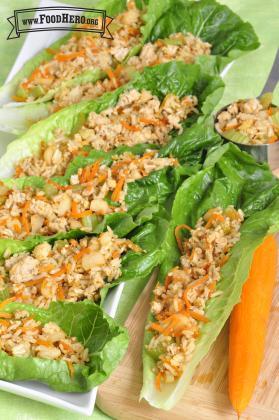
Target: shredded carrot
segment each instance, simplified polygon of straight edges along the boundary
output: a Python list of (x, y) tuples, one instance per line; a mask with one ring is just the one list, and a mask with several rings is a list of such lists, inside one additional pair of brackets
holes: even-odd
[(111, 196), (111, 200), (116, 202), (119, 201), (120, 197), (120, 194), (124, 185), (125, 181), (125, 177), (121, 176), (123, 177), (120, 177), (113, 192)]
[(77, 205), (77, 201), (76, 203), (73, 199), (71, 207), (71, 217), (78, 219), (81, 218), (92, 215), (92, 211), (91, 210), (87, 210), (82, 212), (78, 212)]
[(66, 272), (69, 273), (71, 271), (72, 267), (71, 263), (67, 263), (65, 264), (66, 270)]
[(183, 298), (187, 309), (189, 309), (191, 305), (189, 301), (188, 300), (187, 295), (190, 290), (202, 284), (208, 280), (209, 276), (208, 274), (193, 282), (188, 286), (186, 288), (183, 294)]
[(225, 218), (220, 214), (216, 213), (213, 213), (210, 217), (208, 221), (205, 226), (206, 229), (210, 227), (211, 227), (212, 224), (214, 220), (217, 220), (221, 222), (224, 222)]
[(270, 106), (267, 110), (268, 115), (271, 116), (272, 116), (273, 112), (273, 108), (271, 107)]
[(20, 224), (14, 223), (13, 226), (14, 231), (19, 234), (21, 233), (22, 229), (21, 230), (21, 225)]
[(12, 99), (17, 102), (24, 102), (27, 100), (25, 98), (20, 96), (15, 95), (11, 97), (13, 98)]
[(22, 212), (21, 221), (24, 229), (27, 234), (30, 234), (30, 227), (29, 222), (27, 216), (27, 212), (29, 208), (31, 203), (30, 201), (26, 201), (26, 202), (23, 208), (22, 207)]
[(91, 167), (87, 166), (85, 168), (84, 167), (80, 176), (80, 183), (82, 184), (88, 181), (90, 176), (90, 168)]
[(171, 276), (168, 274), (165, 279), (165, 289), (167, 289), (169, 285), (172, 281), (173, 280), (173, 276)]
[(192, 229), (191, 227), (185, 224), (181, 224), (181, 225), (176, 226), (175, 231), (175, 236), (179, 250), (183, 253), (183, 247), (181, 239), (179, 235), (180, 231), (183, 229), (185, 229), (191, 231)]
[(115, 250), (112, 252), (112, 256), (113, 260), (114, 258), (118, 258), (120, 255), (120, 254), (119, 250)]
[(46, 48), (46, 52), (52, 55), (55, 55), (57, 52), (57, 50), (50, 48)]
[(69, 352), (69, 353), (73, 353), (74, 352), (72, 347), (68, 344), (63, 341), (60, 341), (60, 343), (63, 347), (63, 348)]
[(36, 285), (40, 284), (44, 279), (43, 277), (41, 278), (32, 280), (25, 282), (24, 281), (24, 286), (30, 287)]
[(54, 269), (55, 267), (55, 265), (53, 264), (45, 264), (47, 265), (43, 265), (39, 267), (39, 271), (40, 273), (47, 272), (48, 272)]
[(209, 319), (203, 315), (200, 314), (193, 311), (188, 311), (189, 315), (193, 318), (199, 321), (201, 321), (205, 323), (208, 323), (209, 321)]
[(7, 219), (1, 219), (0, 222), (0, 226), (2, 226), (6, 225), (7, 221)]
[(94, 179), (97, 174), (99, 170), (102, 159), (99, 159), (95, 161), (91, 168), (90, 173), (90, 180)]
[(160, 391), (161, 389), (161, 383), (162, 373), (163, 372), (159, 371), (155, 378), (155, 383), (156, 389)]
[(144, 117), (140, 117), (139, 120), (141, 122), (148, 125), (159, 126), (165, 125), (165, 121), (160, 119), (158, 120), (149, 119)]
[(278, 138), (275, 134), (274, 136), (270, 137), (268, 143), (269, 144), (276, 143), (274, 142), (278, 141)]
[(52, 342), (41, 339), (39, 339), (36, 341), (36, 345), (41, 345), (47, 347), (53, 347), (53, 343)]
[(0, 309), (4, 309), (2, 308), (4, 307), (8, 304), (15, 301), (16, 299), (16, 298), (14, 295), (13, 297), (5, 299), (4, 301), (0, 302)]
[(65, 296), (63, 288), (60, 284), (58, 284), (57, 291), (57, 296), (60, 301), (63, 300), (61, 301), (65, 300)]
[(73, 257), (75, 261), (77, 261), (81, 258), (82, 258), (83, 255), (90, 253), (91, 249), (89, 248), (85, 248), (81, 249), (78, 253), (73, 256), (75, 257)]
[(141, 130), (140, 129), (139, 127), (128, 124), (126, 121), (122, 120), (120, 121), (122, 126), (128, 130), (132, 132), (136, 132)]
[(222, 258), (220, 262), (220, 266), (222, 267), (227, 261), (229, 259), (229, 255), (227, 254), (226, 256), (225, 254)]
[(70, 189), (73, 187), (69, 185), (68, 186), (64, 186), (57, 183), (50, 179), (46, 181), (48, 182), (47, 183), (52, 185), (59, 190), (65, 191)]
[(68, 361), (66, 362), (69, 370), (70, 377), (73, 378), (74, 376), (74, 368), (72, 362)]
[(150, 325), (150, 329), (152, 329), (158, 332), (163, 334), (165, 332), (165, 328), (159, 324), (157, 323), (153, 323)]
[(2, 325), (6, 327), (9, 327), (10, 323), (8, 320), (0, 319), (0, 325)]
[(53, 277), (58, 277), (62, 275), (66, 272), (66, 266), (62, 266), (61, 269), (56, 272), (52, 274), (50, 274), (52, 278)]
[(118, 82), (116, 76), (116, 75), (113, 71), (113, 70), (108, 68), (107, 70), (106, 68), (106, 72), (109, 78), (113, 83), (116, 89), (118, 86)]
[(85, 55), (85, 51), (83, 50), (80, 51), (67, 54), (59, 54), (55, 55), (54, 59), (56, 59), (58, 61), (63, 62), (72, 60), (78, 57), (84, 57)]
[(37, 199), (41, 201), (47, 202), (48, 204), (49, 201), (47, 197), (43, 195), (37, 194), (36, 196), (36, 200)]
[(107, 180), (108, 174), (106, 173), (104, 174), (99, 175), (98, 179), (98, 183), (102, 183), (105, 182), (106, 178)]
[(0, 318), (2, 318), (11, 319), (13, 316), (13, 314), (5, 312), (1, 312), (0, 314)]
[(156, 151), (152, 151), (152, 152), (145, 153), (142, 157), (137, 160), (140, 161), (153, 157), (157, 152)]

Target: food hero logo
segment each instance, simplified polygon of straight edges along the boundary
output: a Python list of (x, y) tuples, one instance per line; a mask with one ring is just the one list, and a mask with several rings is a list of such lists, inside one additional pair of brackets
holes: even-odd
[(7, 39), (19, 38), (21, 33), (45, 31), (62, 30), (69, 31), (67, 30), (99, 33), (104, 38), (113, 39), (108, 27), (114, 18), (107, 16), (105, 10), (73, 7), (42, 7), (36, 8), (15, 10), (14, 15), (6, 19), (12, 24), (12, 29)]

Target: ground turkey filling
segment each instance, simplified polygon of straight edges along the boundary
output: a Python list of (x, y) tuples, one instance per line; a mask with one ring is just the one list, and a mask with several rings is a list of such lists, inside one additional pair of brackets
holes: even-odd
[(53, 58), (37, 67), (27, 79), (23, 80), (20, 86), (26, 93), (27, 97), (13, 97), (18, 101), (33, 101), (37, 98), (46, 94), (48, 90), (52, 89), (64, 81), (72, 79), (85, 71), (98, 69), (106, 70), (111, 68), (115, 68), (119, 62), (122, 62), (129, 52), (131, 48), (139, 43), (141, 35), (140, 31), (140, 27), (142, 23), (141, 17), (141, 13), (135, 6), (134, 2), (129, 2), (128, 10), (116, 17), (110, 27), (113, 32), (113, 39), (101, 38), (99, 34), (95, 35), (88, 32), (77, 32), (64, 44), (57, 50), (47, 49), (47, 52), (53, 54)]
[(86, 299), (97, 301), (100, 297), (100, 290), (107, 284), (117, 279), (121, 274), (121, 256), (129, 250), (141, 252), (140, 248), (132, 242), (124, 238), (119, 238), (110, 229), (96, 237), (84, 238), (80, 240), (58, 241), (52, 246), (45, 242), (35, 247), (32, 253), (21, 253), (6, 259), (4, 264), (0, 269), (2, 290), (7, 288), (16, 301), (33, 304), (39, 307), (47, 308), (52, 301), (63, 300), (75, 302)]
[[(154, 297), (150, 307), (155, 320), (146, 327), (152, 332), (153, 336), (146, 349), (156, 356), (157, 360), (154, 372), (156, 376), (156, 385), (159, 390), (162, 383), (171, 383), (180, 377), (192, 356), (201, 327), (206, 322), (210, 322), (205, 315), (205, 308), (208, 300), (221, 293), (216, 290), (216, 285), (220, 279), (220, 270), (228, 258), (230, 250), (239, 239), (240, 235), (239, 229), (243, 220), (243, 212), (230, 206), (225, 210), (218, 208), (211, 209), (199, 220), (193, 229), (185, 225), (178, 226), (175, 232), (181, 253), (180, 264), (169, 272), (163, 285), (158, 283), (154, 291)], [(190, 238), (182, 242), (180, 234), (182, 229), (190, 231)]]
[(54, 360), (64, 360), (68, 365), (71, 376), (74, 372), (73, 364), (83, 364), (89, 361), (88, 350), (74, 337), (68, 337), (64, 331), (54, 322), (49, 322), (44, 325), (32, 318), (26, 310), (18, 310), (13, 314), (5, 312), (0, 314), (0, 349), (11, 356), (22, 357), (35, 357)]
[(60, 133), (56, 134), (59, 136), (55, 142), (47, 146), (43, 144), (39, 156), (33, 156), (22, 159), (16, 168), (16, 176), (33, 176), (31, 175), (50, 177), (56, 175), (62, 175), (70, 161), (79, 153), (83, 153), (81, 150), (83, 146), (89, 145), (95, 149), (107, 151), (122, 145), (133, 146), (137, 144), (148, 143), (163, 145), (168, 142), (170, 131), (177, 130), (179, 134), (183, 131), (182, 123), (191, 113), (197, 113), (197, 98), (193, 96), (186, 96), (181, 99), (173, 94), (168, 94), (162, 102), (148, 91), (144, 90), (140, 92), (134, 89), (120, 95), (118, 103), (115, 107), (106, 109), (99, 114), (91, 112), (85, 125), (70, 139), (65, 137)]
[(70, 185), (62, 186), (50, 180), (46, 181), (46, 186), (44, 191), (28, 188), (21, 190), (10, 190), (2, 184), (2, 206), (0, 206), (0, 237), (23, 239), (27, 236), (34, 234), (49, 235), (74, 229), (81, 229), (92, 232), (92, 223), (97, 221), (101, 217), (109, 213), (126, 211), (125, 198), (129, 183), (144, 177), (157, 170), (177, 165), (178, 161), (173, 158), (161, 158), (156, 151), (148, 151), (142, 156), (125, 153), (115, 157), (113, 163), (110, 167), (102, 164), (101, 160), (97, 160), (93, 164), (78, 170), (77, 174), (71, 176)]
[[(218, 115), (217, 122), (215, 125), (218, 131), (227, 137), (237, 142), (247, 144), (271, 144), (279, 140), (279, 132), (278, 117), (276, 122), (274, 119), (276, 113), (278, 116), (279, 108), (270, 105), (266, 107), (257, 99), (249, 99), (247, 100), (241, 100), (233, 103), (225, 110)], [(235, 137), (231, 137), (232, 134)]]
[(193, 63), (196, 57), (202, 55), (210, 55), (211, 45), (194, 36), (190, 32), (186, 35), (180, 33), (176, 33), (165, 39), (160, 39), (152, 43), (148, 43), (144, 45), (139, 56), (131, 57), (125, 66), (118, 65), (114, 71), (110, 70), (107, 71), (107, 78), (100, 80), (95, 83), (88, 83), (72, 87), (66, 87), (58, 92), (54, 98), (54, 109), (59, 109), (84, 100), (93, 99), (105, 93), (113, 90), (129, 81), (135, 70), (142, 71), (144, 67), (156, 65), (174, 60), (178, 61), (182, 61), (186, 63)]

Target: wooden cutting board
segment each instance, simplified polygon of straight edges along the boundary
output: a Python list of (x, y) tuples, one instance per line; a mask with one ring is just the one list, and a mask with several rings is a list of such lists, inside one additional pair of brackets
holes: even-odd
[[(237, 419), (236, 414), (232, 409), (228, 398), (227, 389), (228, 345), (228, 325), (226, 325), (206, 358), (201, 362), (191, 383), (180, 402), (170, 411), (157, 410), (144, 401), (138, 402), (142, 381), (142, 361), (141, 357), (143, 336), (145, 321), (149, 308), (150, 294), (155, 282), (153, 275), (126, 321), (130, 336), (130, 343), (126, 355), (121, 364), (104, 384), (98, 388), (97, 404), (105, 413), (118, 420), (156, 419), (165, 420), (221, 420)], [(249, 407), (241, 418), (243, 420), (279, 420), (279, 254), (278, 256), (277, 279), (266, 342), (266, 348), (264, 360), (253, 397)]]

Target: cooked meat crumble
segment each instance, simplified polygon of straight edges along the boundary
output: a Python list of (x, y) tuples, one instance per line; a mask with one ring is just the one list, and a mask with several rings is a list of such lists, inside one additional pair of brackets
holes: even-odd
[(97, 301), (100, 297), (100, 291), (104, 286), (120, 277), (121, 273), (121, 256), (130, 249), (141, 253), (140, 248), (129, 240), (118, 238), (109, 228), (108, 231), (94, 237), (85, 237), (78, 241), (73, 239), (55, 242), (53, 246), (46, 242), (36, 246), (33, 251), (17, 254), (5, 259), (4, 265), (0, 267), (2, 281), (1, 289), (8, 288), (11, 295), (15, 297), (17, 301), (32, 304), (36, 306), (46, 308), (52, 301), (63, 300), (75, 302), (86, 299)]
[[(165, 284), (158, 283), (154, 291), (154, 295), (151, 305), (151, 311), (155, 320), (146, 327), (154, 334), (146, 349), (156, 356), (157, 361), (155, 371), (157, 388), (160, 389), (161, 383), (171, 383), (180, 377), (191, 358), (196, 345), (196, 341), (199, 336), (201, 325), (205, 322), (211, 322), (205, 315), (207, 301), (220, 293), (216, 287), (221, 275), (220, 270), (229, 257), (229, 251), (240, 238), (239, 230), (244, 217), (242, 211), (229, 206), (226, 210), (215, 208), (208, 211), (197, 223), (193, 229), (186, 225), (178, 226), (175, 231), (179, 247), (182, 253), (179, 266), (173, 268), (166, 277)], [(183, 229), (189, 230), (191, 237), (181, 242), (179, 231)]]

